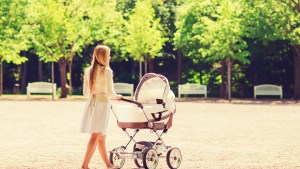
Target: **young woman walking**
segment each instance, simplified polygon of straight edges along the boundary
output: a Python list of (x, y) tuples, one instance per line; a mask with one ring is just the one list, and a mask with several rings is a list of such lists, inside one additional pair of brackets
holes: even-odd
[(111, 69), (109, 65), (110, 59), (110, 48), (104, 45), (99, 45), (95, 47), (93, 54), (91, 66), (85, 71), (83, 86), (83, 94), (88, 96), (82, 120), (81, 127), (81, 132), (91, 134), (87, 147), (85, 156), (82, 165), (82, 169), (88, 169), (88, 165), (94, 152), (97, 146), (99, 151), (106, 168), (109, 169), (113, 169), (114, 167), (109, 161), (107, 155), (105, 143), (105, 139), (111, 106), (110, 102), (110, 98), (118, 100), (122, 98), (122, 95), (117, 95), (114, 90), (113, 85), (113, 74)]

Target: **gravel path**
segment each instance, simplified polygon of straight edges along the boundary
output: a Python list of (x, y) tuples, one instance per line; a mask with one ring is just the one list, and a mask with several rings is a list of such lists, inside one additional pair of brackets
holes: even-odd
[[(300, 169), (300, 104), (270, 104), (243, 102), (228, 103), (220, 102), (215, 103), (211, 102), (181, 101), (177, 103), (177, 112), (174, 118), (173, 127), (163, 137), (167, 145), (178, 147), (182, 151), (183, 161), (180, 168), (185, 169), (208, 168), (225, 169), (256, 169), (260, 168), (273, 169)], [(88, 134), (78, 133), (84, 104), (84, 100), (62, 101), (52, 101), (42, 100), (24, 101), (0, 100), (0, 169), (42, 169), (75, 169), (80, 168), (89, 136)], [(108, 151), (118, 146), (125, 145), (129, 139), (121, 129), (117, 127), (115, 117), (111, 115), (107, 140)], [(156, 140), (156, 135), (146, 130), (138, 134), (137, 140)], [(97, 150), (90, 163), (91, 168), (104, 168)], [(136, 168), (132, 160), (128, 159), (123, 168), (128, 169)], [(158, 169), (166, 169), (167, 165), (165, 159), (160, 158)]]

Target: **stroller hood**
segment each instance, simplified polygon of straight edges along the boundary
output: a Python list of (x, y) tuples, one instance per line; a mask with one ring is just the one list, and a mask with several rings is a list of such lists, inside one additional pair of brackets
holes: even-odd
[(158, 74), (152, 73), (148, 73), (143, 76), (136, 89), (134, 96), (135, 101), (137, 101), (143, 104), (165, 104), (164, 108), (170, 111), (173, 112), (175, 111), (175, 97), (174, 93), (170, 90), (170, 88), (168, 80), (165, 76)]

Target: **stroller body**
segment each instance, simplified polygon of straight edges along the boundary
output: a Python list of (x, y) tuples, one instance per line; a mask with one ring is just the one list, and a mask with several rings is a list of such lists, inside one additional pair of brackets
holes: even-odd
[[(112, 110), (117, 120), (117, 124), (128, 135), (130, 139), (126, 146), (121, 146), (110, 151), (110, 161), (112, 163), (120, 168), (124, 165), (126, 158), (133, 158), (136, 165), (147, 169), (155, 169), (158, 164), (158, 158), (166, 158), (169, 168), (174, 169), (178, 168), (180, 166), (182, 158), (180, 150), (176, 147), (166, 146), (161, 136), (169, 130), (172, 126), (173, 117), (176, 111), (175, 96), (171, 90), (167, 78), (162, 75), (151, 73), (149, 73), (144, 75), (136, 89), (134, 96), (134, 100), (122, 99), (122, 100), (133, 104), (128, 105), (121, 105), (112, 107)], [(135, 135), (142, 129), (148, 129), (157, 135), (157, 141), (138, 141), (134, 140)], [(131, 141), (135, 142), (132, 152), (126, 152), (126, 150)], [(131, 129), (135, 130), (133, 137), (128, 133), (127, 129)]]

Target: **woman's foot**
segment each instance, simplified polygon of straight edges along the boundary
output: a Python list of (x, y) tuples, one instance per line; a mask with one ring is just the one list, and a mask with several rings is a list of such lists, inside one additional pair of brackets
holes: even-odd
[(109, 164), (108, 166), (107, 164), (107, 169), (120, 169), (116, 167), (112, 164)]

